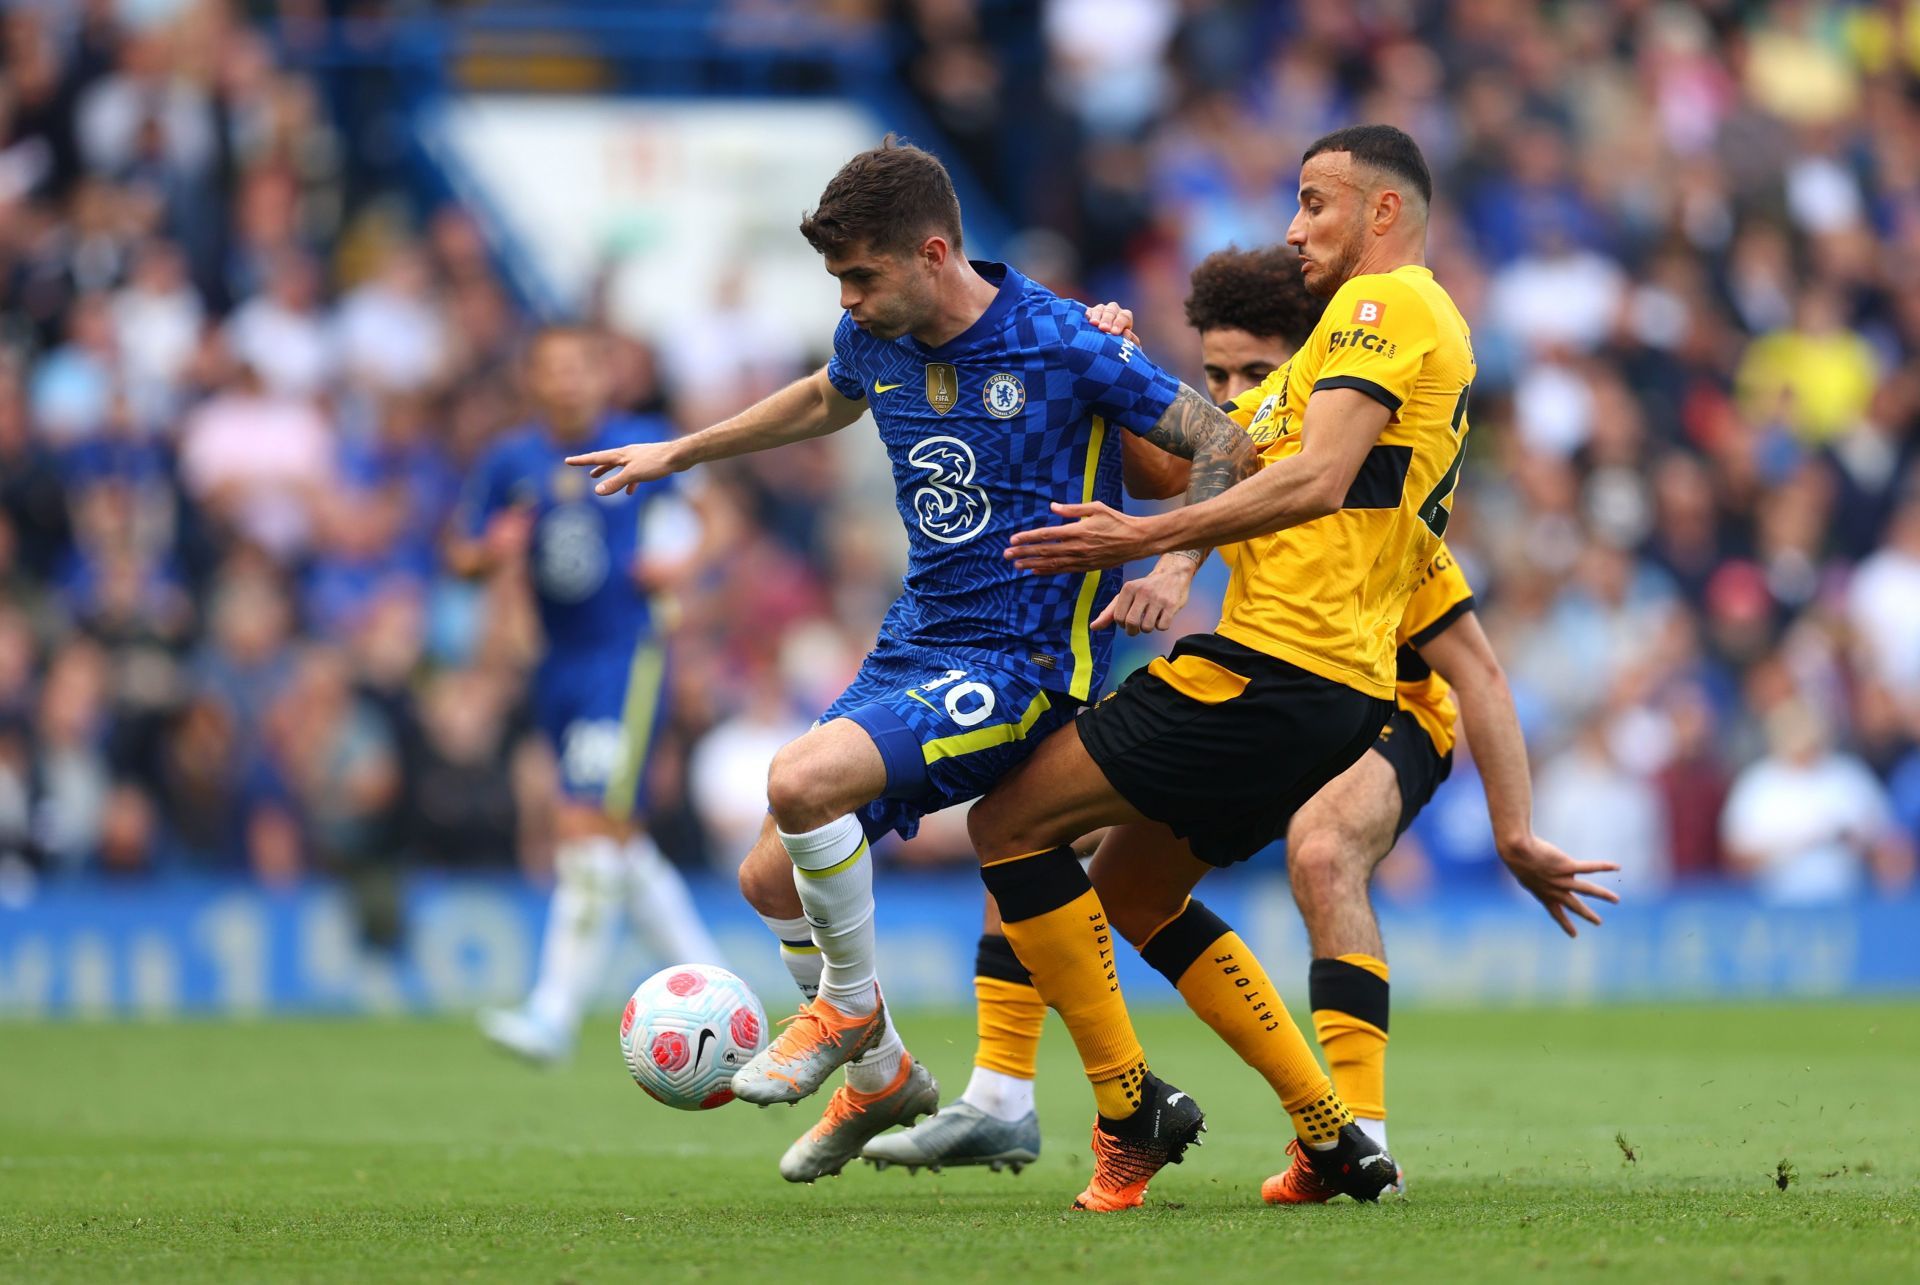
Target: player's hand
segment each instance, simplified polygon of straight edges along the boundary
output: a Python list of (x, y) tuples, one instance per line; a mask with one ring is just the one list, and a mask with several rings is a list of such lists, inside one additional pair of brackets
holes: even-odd
[(1198, 565), (1192, 558), (1177, 554), (1164, 556), (1148, 576), (1125, 583), (1117, 595), (1090, 624), (1095, 631), (1116, 624), (1131, 636), (1169, 629), (1188, 598), (1194, 573)]
[(487, 524), (482, 537), (487, 562), (496, 567), (515, 564), (524, 560), (531, 545), (536, 514), (529, 505), (520, 504), (499, 512)]
[(1101, 502), (1074, 504), (1056, 502), (1051, 505), (1052, 513), (1072, 520), (1060, 526), (1031, 529), (1014, 534), (1004, 555), (1021, 570), (1033, 574), (1059, 574), (1090, 571), (1118, 566), (1151, 552), (1139, 519), (1120, 512)]
[(1136, 344), (1140, 342), (1133, 329), (1134, 315), (1130, 310), (1116, 302), (1111, 301), (1088, 308), (1088, 321), (1097, 329), (1105, 333), (1121, 336)]
[(1558, 848), (1535, 835), (1529, 835), (1523, 842), (1503, 847), (1500, 855), (1518, 882), (1541, 903), (1569, 937), (1577, 937), (1578, 933), (1569, 916), (1569, 912), (1597, 926), (1602, 923), (1601, 917), (1582, 900), (1582, 895), (1618, 905), (1619, 896), (1608, 889), (1585, 880), (1581, 876), (1620, 870), (1618, 863), (1597, 861), (1577, 861)]
[(640, 485), (663, 478), (677, 471), (674, 454), (674, 442), (643, 443), (567, 457), (565, 462), (572, 466), (590, 468), (592, 477), (599, 479), (594, 488), (597, 494), (605, 496), (624, 490), (630, 494)]

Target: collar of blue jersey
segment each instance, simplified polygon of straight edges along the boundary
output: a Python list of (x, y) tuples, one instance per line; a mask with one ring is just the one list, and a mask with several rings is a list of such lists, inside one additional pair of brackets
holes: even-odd
[(930, 347), (909, 336), (909, 342), (926, 358), (940, 358), (963, 350), (987, 336), (996, 333), (1005, 315), (1021, 292), (1026, 278), (1006, 264), (990, 261), (970, 260), (971, 265), (986, 281), (998, 283), (998, 293), (985, 312), (961, 334), (939, 347)]

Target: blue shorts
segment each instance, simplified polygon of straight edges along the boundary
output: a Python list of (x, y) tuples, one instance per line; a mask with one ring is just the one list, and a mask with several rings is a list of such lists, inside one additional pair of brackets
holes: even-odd
[(884, 794), (857, 812), (870, 839), (891, 830), (911, 838), (924, 815), (979, 797), (1028, 756), (1049, 733), (1071, 721), (1080, 703), (1021, 674), (982, 665), (977, 657), (960, 658), (938, 650), (882, 641), (867, 657), (854, 681), (821, 717), (821, 722), (844, 717), (864, 728), (881, 751), (888, 777)]
[(613, 818), (625, 820), (643, 805), (648, 756), (664, 712), (665, 656), (663, 643), (647, 637), (630, 651), (603, 649), (582, 653), (551, 651), (538, 668), (534, 682), (534, 719), (556, 752), (562, 793), (570, 800), (601, 807)]

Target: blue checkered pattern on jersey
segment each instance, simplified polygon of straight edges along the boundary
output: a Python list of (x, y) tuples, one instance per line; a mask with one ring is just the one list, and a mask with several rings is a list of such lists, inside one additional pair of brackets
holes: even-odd
[(1088, 325), (1083, 304), (1061, 298), (1003, 264), (974, 264), (999, 289), (994, 301), (976, 324), (948, 343), (932, 349), (909, 336), (882, 342), (842, 316), (827, 374), (841, 395), (867, 401), (893, 466), (897, 506), (911, 542), (904, 590), (881, 626), (883, 637), (1021, 668), (1046, 688), (1087, 700), (1103, 683), (1111, 646), (1111, 631), (1091, 635), (1086, 624), (1119, 588), (1120, 572), (1044, 577), (1024, 575), (1002, 556), (1010, 534), (1056, 522), (1049, 503), (1096, 499), (1118, 508), (1122, 502), (1118, 428), (1144, 433), (1159, 420), (1180, 386), (1133, 344)]

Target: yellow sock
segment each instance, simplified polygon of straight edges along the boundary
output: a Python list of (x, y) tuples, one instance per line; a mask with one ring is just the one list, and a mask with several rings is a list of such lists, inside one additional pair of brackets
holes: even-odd
[(1099, 899), (1070, 848), (1062, 847), (988, 865), (982, 875), (999, 905), (1008, 940), (1032, 974), (1035, 989), (1048, 1006), (1060, 1014), (1076, 1044), (1102, 1116), (1123, 1120), (1138, 1110), (1146, 1063), (1123, 1000), (1115, 970), (1112, 933)]
[(1351, 1117), (1261, 965), (1237, 934), (1197, 900), (1190, 900), (1180, 914), (1159, 929), (1140, 947), (1143, 957), (1172, 981), (1188, 1004), (1241, 1058), (1267, 1079), (1291, 1117), (1300, 1136), (1310, 1143), (1330, 1143)]
[(1333, 959), (1315, 959), (1310, 966), (1310, 1001), (1317, 1038), (1326, 1056), (1334, 1087), (1355, 1114), (1373, 1119), (1386, 1119), (1384, 1072), (1388, 1038), (1389, 970), (1385, 962), (1366, 954), (1345, 954)]
[(976, 1002), (978, 1042), (974, 1065), (1028, 1081), (1036, 1079), (1038, 1051), (1047, 1009), (1033, 985), (1031, 977), (1004, 936), (983, 933), (979, 941), (974, 982)]

